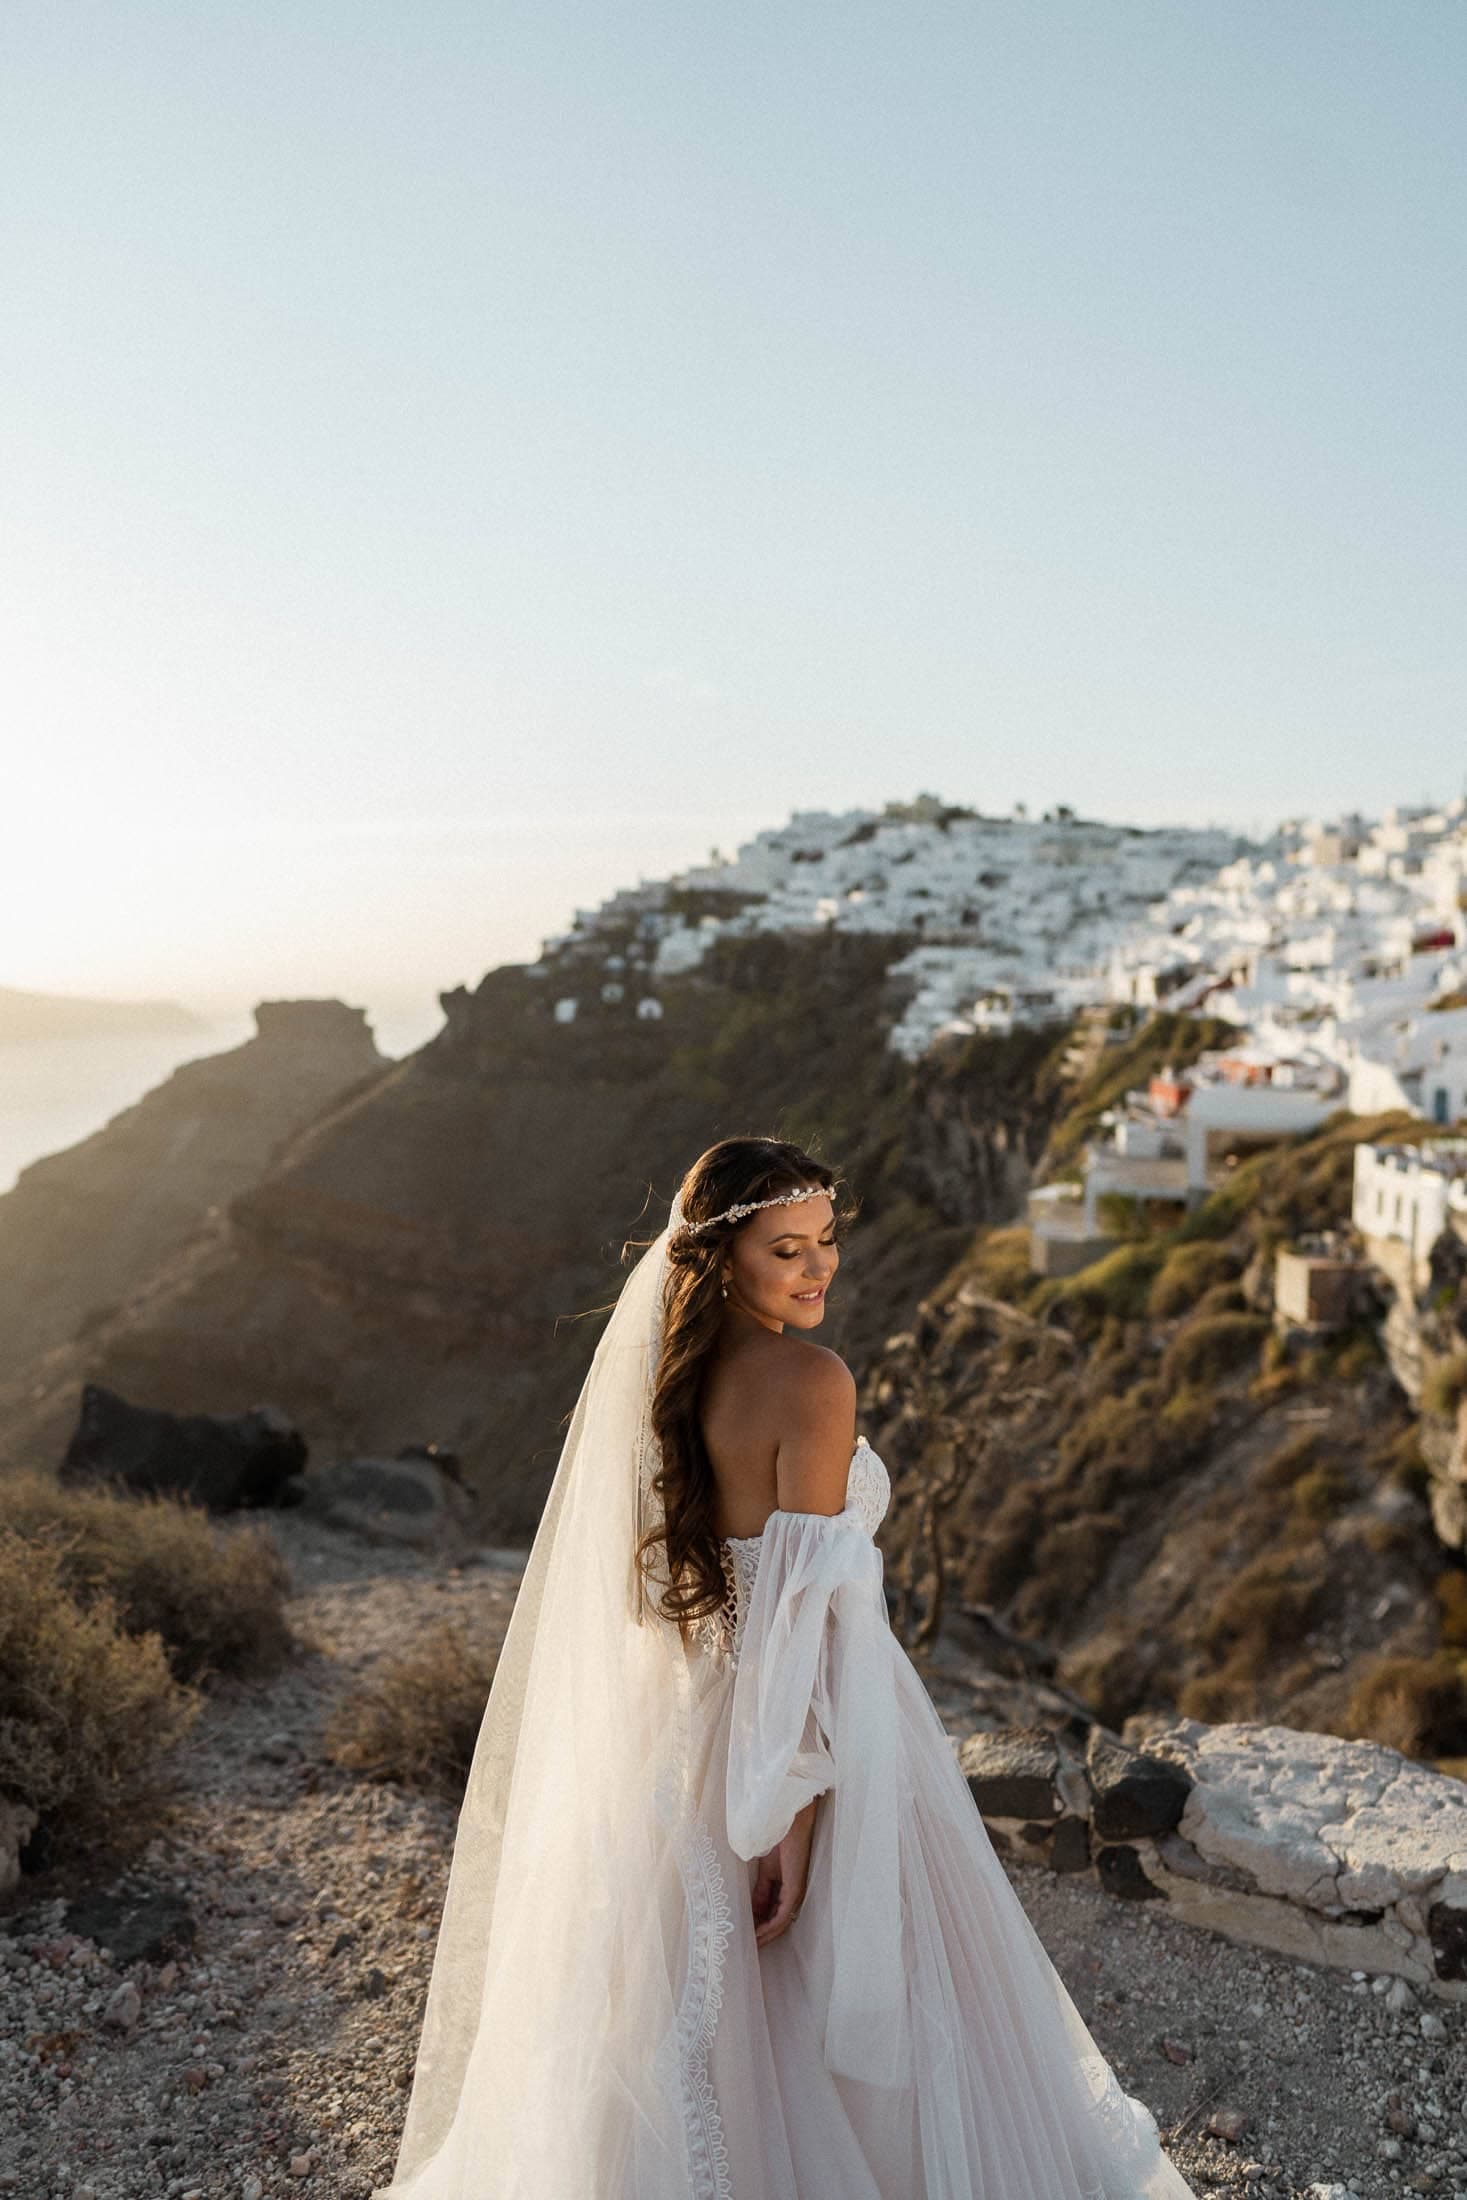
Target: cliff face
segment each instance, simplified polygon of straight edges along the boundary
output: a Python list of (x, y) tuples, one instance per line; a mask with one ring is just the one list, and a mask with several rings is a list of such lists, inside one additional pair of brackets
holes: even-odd
[(83, 1324), (102, 1322), (195, 1235), (214, 1209), (257, 1181), (284, 1140), (348, 1094), (372, 1083), (387, 1068), (361, 1012), (334, 1001), (262, 1002), (255, 1011), (257, 1034), (243, 1045), (184, 1064), (154, 1090), (75, 1146), (31, 1164), (0, 1200), (0, 1395), (43, 1355), (71, 1340)]
[(1121, 1246), (1106, 1261), (1061, 1283), (1035, 1281), (1020, 1230), (982, 1231), (869, 1371), (863, 1403), (872, 1437), (899, 1469), (884, 1543), (901, 1622), (914, 1641), (998, 1625), (1056, 1648), (1056, 1676), (1116, 1727), (1135, 1711), (1165, 1707), (1205, 1721), (1259, 1718), (1386, 1740), (1414, 1755), (1467, 1757), (1467, 1579), (1433, 1536), (1416, 1417), (1390, 1374), (1373, 1324), (1316, 1339), (1275, 1336), (1266, 1311), (1273, 1245), (1339, 1215), (1356, 1140), (1378, 1126), (1344, 1117), (1312, 1137), (1252, 1161), (1178, 1232)]
[(559, 1024), (544, 979), (511, 967), (442, 998), (447, 1024), (432, 1042), (302, 1128), (171, 1257), (140, 1271), (126, 1303), (28, 1375), (24, 1405), (14, 1396), (3, 1436), (5, 1457), (47, 1460), (63, 1448), (84, 1378), (144, 1403), (182, 1410), (230, 1411), (266, 1398), (298, 1419), (317, 1455), (435, 1440), (457, 1451), (478, 1494), (483, 1531), (506, 1540), (531, 1533), (558, 1454), (561, 1430), (618, 1281), (621, 1243), (656, 1231), (683, 1167), (718, 1136), (767, 1131), (812, 1145), (846, 1173), (863, 1207), (823, 1337), (861, 1367), (982, 1222), (1011, 1215), (1042, 1137), (1027, 1064), (1051, 1050), (1055, 1035), (978, 1047), (961, 1067), (906, 1064), (885, 1046), (891, 943), (835, 934), (722, 942), (697, 970), (663, 984), (661, 1020), (593, 1011)]

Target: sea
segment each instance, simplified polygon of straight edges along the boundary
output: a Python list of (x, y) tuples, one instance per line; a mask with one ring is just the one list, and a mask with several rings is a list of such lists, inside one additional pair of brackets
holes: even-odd
[[(84, 1139), (168, 1078), (182, 1063), (238, 1046), (255, 1036), (252, 1014), (205, 1023), (190, 1031), (56, 1037), (0, 1044), (0, 1194), (14, 1186), (21, 1170), (36, 1159), (62, 1151)], [(419, 1046), (443, 1024), (436, 1002), (431, 1008), (367, 1014), (380, 1051), (395, 1059)]]

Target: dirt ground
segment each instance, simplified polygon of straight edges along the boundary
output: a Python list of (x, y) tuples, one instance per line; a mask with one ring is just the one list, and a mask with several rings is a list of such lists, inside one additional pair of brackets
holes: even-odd
[[(324, 1760), (320, 1737), (331, 1703), (352, 1674), (437, 1619), (452, 1616), (491, 1641), (502, 1635), (517, 1584), (515, 1554), (483, 1552), (457, 1570), (351, 1538), (287, 1513), (272, 1522), (293, 1573), (292, 1622), (308, 1648), (272, 1683), (219, 1686), (189, 1745), (188, 1793), (175, 1825), (116, 1887), (158, 1945), (124, 1962), (66, 1927), (67, 1901), (87, 1891), (79, 1877), (29, 1881), (0, 1916), (0, 2192), (37, 2200), (250, 2200), (303, 2191), (322, 2200), (362, 2200), (392, 2172), (456, 1817), (449, 1805), (343, 1774)], [(1153, 2109), (1172, 2157), (1197, 2193), (1372, 2200), (1414, 2191), (1467, 2200), (1467, 2009), (1407, 1993), (1388, 2006), (1389, 1981), (1333, 1973), (1232, 1944), (1145, 1906), (1115, 1902), (1086, 1879), (1014, 1864), (1009, 1877), (1081, 2012), (1126, 2087)], [(1232, 2111), (1234, 2138), (1208, 2134), (1208, 2120)]]

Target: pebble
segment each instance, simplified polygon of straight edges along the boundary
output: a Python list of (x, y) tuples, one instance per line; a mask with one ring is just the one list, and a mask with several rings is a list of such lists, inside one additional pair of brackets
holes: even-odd
[[(337, 1773), (323, 1761), (320, 1736), (331, 1699), (359, 1668), (414, 1634), (446, 1598), (491, 1640), (507, 1621), (516, 1580), (505, 1568), (474, 1568), (454, 1583), (418, 1555), (358, 1544), (308, 1519), (282, 1513), (269, 1521), (294, 1570), (293, 1623), (318, 1643), (268, 1683), (222, 1685), (210, 1692), (187, 1757), (189, 1790), (177, 1824), (135, 1867), (137, 1889), (185, 1896), (201, 1922), (198, 1945), (155, 1968), (141, 1962), (117, 1973), (106, 1952), (67, 1934), (60, 1899), (28, 1900), (24, 1883), (0, 1918), (0, 2196), (12, 2200), (274, 2200), (298, 2190), (317, 2200), (362, 2200), (391, 2179), (457, 1814), (449, 1804)], [(1467, 2144), (1457, 2106), (1467, 2094), (1467, 2010), (1399, 1980), (1353, 1979), (1186, 1927), (1162, 1906), (1117, 1903), (1086, 1878), (1015, 1863), (1009, 1874), (1021, 1903), (1126, 2088), (1154, 2110), (1181, 2173), (1197, 2195), (1323, 2200), (1404, 2200), (1409, 2192), (1467, 2200)], [(55, 2057), (22, 2044), (40, 2032), (77, 2038)], [(279, 1769), (284, 1761), (319, 1771), (314, 1787)], [(1200, 2129), (1188, 2122), (1196, 2102), (1209, 2103)]]

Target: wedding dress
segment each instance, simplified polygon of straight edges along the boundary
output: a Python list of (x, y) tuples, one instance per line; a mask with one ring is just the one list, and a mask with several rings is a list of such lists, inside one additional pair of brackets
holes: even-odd
[[(890, 1498), (888, 1471), (864, 1437), (855, 1446), (840, 1514), (772, 1511), (760, 1535), (723, 1541), (726, 1603), (684, 1642), (671, 1627), (615, 1626), (596, 1561), (609, 1520), (628, 1533), (647, 1508), (646, 1408), (655, 1361), (658, 1268), (632, 1293), (666, 1232), (627, 1283), (583, 1394), (531, 1560), (497, 1676), (460, 1823), (406, 2128), (394, 2180), (375, 2200), (1191, 2200), (1147, 2108), (1122, 2090), (1045, 1951), (998, 1859), (931, 1698), (888, 1623), (877, 1531)], [(821, 1794), (800, 1914), (781, 1937), (757, 1947), (750, 1899), (757, 1865), (812, 1797)], [(630, 1376), (641, 1386), (633, 1477), (586, 1437), (597, 1406), (627, 1408)], [(640, 1359), (606, 1350), (623, 1312), (642, 1330)], [(599, 1659), (580, 1617), (591, 1606), (608, 1632)], [(576, 1576), (555, 1563), (573, 1550), (588, 1575), (569, 1606)]]

